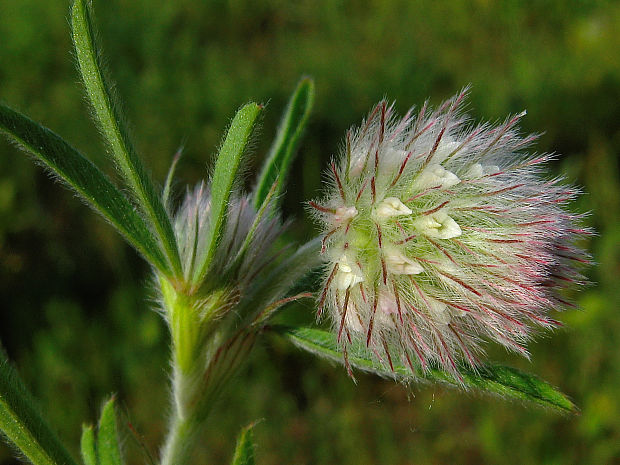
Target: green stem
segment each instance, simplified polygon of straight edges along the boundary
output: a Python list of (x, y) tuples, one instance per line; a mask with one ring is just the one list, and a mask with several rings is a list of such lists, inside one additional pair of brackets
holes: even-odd
[(179, 411), (175, 411), (167, 438), (162, 452), (161, 465), (180, 465), (188, 463), (192, 452), (196, 437), (198, 433), (198, 429), (191, 419), (183, 419), (178, 416)]
[(201, 431), (205, 424), (214, 402), (237, 370), (246, 359), (254, 344), (256, 333), (252, 331), (237, 332), (230, 319), (217, 319), (217, 330), (213, 326), (213, 319), (217, 317), (219, 309), (230, 307), (230, 293), (218, 289), (208, 296), (200, 298), (177, 291), (167, 279), (160, 276), (159, 282), (163, 303), (171, 332), (172, 344), (172, 413), (169, 430), (161, 454), (161, 465), (185, 465), (190, 463), (192, 453)]
[[(253, 345), (254, 337), (249, 338), (249, 344), (244, 341), (240, 344), (234, 343), (240, 338), (233, 338), (233, 343), (226, 341), (221, 346), (215, 343), (220, 335), (216, 333), (209, 342), (218, 349), (212, 350), (204, 348), (208, 355), (195, 359), (190, 372), (184, 372), (176, 361), (173, 361), (174, 372), (172, 382), (173, 413), (170, 422), (170, 428), (162, 450), (161, 465), (182, 465), (189, 464), (195, 446), (214, 403)], [(209, 360), (208, 364), (203, 360)]]
[(199, 411), (196, 400), (205, 395), (205, 390), (209, 387), (203, 381), (204, 358), (195, 359), (189, 368), (182, 367), (178, 360), (177, 355), (173, 355), (172, 400), (172, 415), (170, 419), (169, 431), (162, 450), (161, 459), (161, 465), (181, 465), (190, 463), (191, 455), (198, 435), (210, 408), (211, 401), (205, 411)]

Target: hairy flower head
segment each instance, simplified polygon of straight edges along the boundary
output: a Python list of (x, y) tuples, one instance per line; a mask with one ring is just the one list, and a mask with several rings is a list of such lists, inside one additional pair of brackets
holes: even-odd
[[(182, 307), (191, 307), (191, 325), (198, 333), (209, 331), (217, 326), (213, 324), (228, 315), (233, 322), (232, 328), (242, 323), (251, 327), (267, 309), (276, 308), (284, 301), (280, 300), (287, 290), (286, 286), (278, 286), (271, 281), (274, 261), (279, 254), (274, 245), (286, 227), (274, 209), (269, 197), (257, 212), (252, 204), (252, 194), (232, 196), (228, 206), (226, 222), (214, 256), (210, 263), (205, 279), (184, 288), (163, 292), (162, 308), (176, 307), (174, 302), (180, 299)], [(197, 266), (204, 261), (210, 238), (212, 216), (210, 188), (202, 182), (189, 190), (175, 215), (175, 231), (185, 278), (189, 284)], [(170, 325), (174, 328), (173, 311), (165, 314)], [(274, 289), (273, 292), (266, 293), (263, 288)], [(164, 281), (160, 280), (161, 285), (170, 288)], [(184, 314), (184, 310), (175, 314)]]
[[(272, 211), (272, 203), (267, 203), (264, 207), (266, 211), (256, 211), (252, 205), (251, 195), (237, 196), (232, 198), (228, 207), (227, 222), (220, 240), (216, 254), (209, 271), (209, 281), (217, 283), (223, 279), (238, 283), (238, 287), (248, 287), (260, 271), (264, 269), (272, 260), (275, 252), (273, 245), (285, 228), (278, 214)], [(208, 248), (206, 243), (209, 238), (211, 215), (211, 197), (209, 187), (203, 183), (199, 183), (195, 188), (187, 193), (184, 200), (175, 217), (175, 230), (179, 246), (183, 269), (188, 278), (192, 275), (196, 263), (202, 263)]]
[(431, 111), (425, 104), (415, 117), (411, 109), (402, 119), (395, 116), (392, 107), (381, 101), (359, 128), (349, 130), (341, 157), (330, 165), (328, 191), (324, 199), (309, 203), (324, 229), (323, 252), (327, 270), (319, 303), (319, 317), (326, 311), (334, 326), (346, 358), (348, 344), (364, 343), (385, 366), (392, 366), (392, 357), (397, 356), (414, 371), (436, 365), (459, 376), (459, 361), (477, 365), (481, 341), (489, 338), (527, 356), (526, 342), (531, 338), (532, 326), (552, 327), (560, 324), (549, 316), (549, 310), (559, 310), (567, 304), (558, 293), (558, 289), (583, 280), (575, 265), (589, 260), (586, 254), (574, 245), (575, 238), (589, 232), (577, 226), (578, 217), (567, 212), (564, 207), (578, 192), (576, 188), (540, 176), (541, 167), (551, 155), (532, 155), (522, 152), (537, 136), (521, 137), (515, 127), (524, 112), (497, 126), (486, 124), (472, 126), (460, 110), (465, 91)]

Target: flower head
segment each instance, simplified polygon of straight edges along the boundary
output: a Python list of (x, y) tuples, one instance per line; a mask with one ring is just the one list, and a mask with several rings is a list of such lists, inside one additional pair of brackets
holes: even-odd
[(589, 233), (575, 224), (580, 219), (563, 208), (579, 192), (573, 187), (540, 177), (541, 166), (550, 159), (551, 155), (530, 155), (522, 152), (537, 136), (520, 137), (515, 125), (525, 113), (510, 118), (500, 125), (470, 125), (460, 110), (465, 91), (431, 111), (424, 105), (415, 117), (411, 109), (402, 119), (395, 116), (392, 107), (381, 101), (359, 128), (348, 131), (342, 156), (331, 164), (329, 190), (324, 200), (309, 203), (324, 228), (323, 253), (327, 270), (319, 303), (319, 317), (326, 311), (334, 326), (345, 356), (349, 343), (364, 343), (386, 367), (396, 355), (414, 371), (436, 365), (458, 376), (460, 360), (476, 366), (482, 340), (491, 339), (527, 356), (526, 342), (531, 338), (532, 326), (554, 327), (560, 324), (549, 316), (549, 310), (559, 310), (568, 303), (557, 293), (558, 289), (583, 280), (574, 265), (588, 260), (587, 255), (573, 244), (576, 237)]
[[(257, 274), (272, 261), (275, 253), (273, 245), (285, 229), (285, 225), (269, 203), (265, 206), (266, 211), (256, 211), (252, 205), (251, 195), (237, 196), (231, 199), (228, 209), (227, 222), (218, 246), (215, 258), (210, 268), (210, 281), (217, 283), (223, 278), (230, 278), (237, 283), (239, 287), (248, 287)], [(193, 190), (187, 192), (184, 200), (175, 217), (175, 229), (184, 271), (188, 278), (191, 277), (196, 263), (202, 263), (208, 248), (206, 243), (209, 238), (211, 214), (211, 197), (209, 187), (203, 183), (198, 183)]]

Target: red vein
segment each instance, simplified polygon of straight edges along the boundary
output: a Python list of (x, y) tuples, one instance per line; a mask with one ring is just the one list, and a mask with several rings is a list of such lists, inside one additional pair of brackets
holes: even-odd
[(431, 214), (435, 213), (438, 211), (450, 202), (450, 200), (449, 200), (444, 201), (444, 202), (432, 209), (421, 213), (421, 215), (427, 216)]
[(347, 288), (345, 295), (345, 297), (342, 315), (338, 335), (338, 342), (340, 343), (342, 333), (344, 326), (347, 313), (349, 300), (350, 296), (350, 288)]
[(336, 180), (340, 195), (344, 203), (345, 202), (346, 204), (346, 198), (344, 190), (339, 176), (336, 169), (334, 162), (332, 162), (331, 165), (331, 169), (334, 175), (335, 179)]
[(377, 289), (375, 289), (374, 293), (373, 302), (373, 306), (368, 328), (367, 335), (367, 340), (366, 342), (367, 348), (370, 344), (374, 323), (374, 319), (376, 312), (378, 304), (378, 296)]
[(395, 280), (392, 280), (392, 285), (394, 293), (394, 296), (396, 301), (399, 318), (401, 323), (403, 323), (403, 318), (401, 310), (401, 306), (399, 294), (397, 284)]
[(399, 171), (397, 175), (392, 182), (390, 186), (391, 187), (393, 187), (397, 182), (400, 178), (407, 164), (411, 157), (412, 153), (410, 150), (405, 158), (401, 164)]
[(339, 265), (340, 264), (336, 263), (333, 268), (327, 280), (321, 295), (318, 306), (317, 318), (320, 318), (321, 314), (322, 314), (323, 308), (329, 287), (338, 269)]
[(375, 179), (374, 175), (371, 179), (371, 186), (372, 200), (372, 204), (374, 204), (376, 199), (376, 188), (375, 183)]
[(318, 204), (313, 201), (309, 201), (309, 205), (315, 209), (324, 213), (336, 214), (336, 210), (325, 207)]

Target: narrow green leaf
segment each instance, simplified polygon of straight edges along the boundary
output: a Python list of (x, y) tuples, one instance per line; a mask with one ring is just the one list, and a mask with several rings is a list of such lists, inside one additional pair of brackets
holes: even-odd
[(33, 399), (19, 378), (6, 359), (4, 353), (0, 352), (0, 428), (6, 440), (11, 443), (26, 457), (35, 465), (75, 465), (74, 461), (44, 420), (34, 403)]
[(258, 179), (254, 201), (254, 208), (258, 209), (267, 195), (273, 183), (277, 181), (277, 187), (275, 191), (276, 199), (280, 193), (285, 182), (295, 156), (297, 147), (312, 108), (314, 100), (314, 81), (307, 77), (301, 79), (291, 97), (281, 120), (279, 128), (275, 138)]
[[(546, 382), (536, 377), (513, 368), (491, 364), (486, 364), (479, 367), (477, 372), (468, 367), (462, 367), (461, 372), (463, 379), (462, 384), (448, 373), (436, 368), (432, 368), (425, 372), (419, 371), (413, 379), (434, 382), (440, 382), (457, 388), (463, 385), (467, 388), (476, 388), (490, 393), (515, 399), (528, 401), (567, 412), (576, 412), (576, 406), (562, 393)], [(273, 329), (286, 337), (297, 346), (314, 354), (341, 363), (343, 359), (337, 340), (337, 336), (330, 332), (314, 328), (296, 328), (280, 326)], [(348, 360), (351, 366), (362, 370), (398, 380), (407, 381), (412, 379), (410, 367), (393, 356), (394, 371), (388, 371), (370, 357), (364, 346), (354, 345), (348, 349)]]
[(258, 210), (253, 222), (253, 223), (235, 257), (231, 262), (229, 266), (230, 269), (235, 269), (237, 266), (243, 259), (251, 244), (255, 234), (260, 224), (270, 209), (269, 207), (272, 206), (272, 199), (275, 192), (276, 184), (275, 182), (274, 184)]
[(84, 425), (81, 438), (81, 454), (84, 465), (97, 465), (97, 458), (95, 446), (95, 435), (93, 427), (88, 425)]
[(25, 116), (0, 104), (0, 130), (49, 169), (71, 187), (86, 203), (110, 222), (124, 237), (134, 247), (154, 266), (167, 276), (171, 274), (170, 269), (155, 239), (141, 217), (136, 212), (128, 200), (114, 184), (93, 164), (54, 132), (36, 123)]
[(229, 200), (243, 155), (262, 107), (254, 102), (245, 105), (238, 111), (233, 120), (218, 155), (211, 183), (211, 208), (210, 229), (207, 244), (207, 251), (201, 264), (197, 262), (193, 280), (198, 283), (207, 271), (213, 257), (223, 229), (225, 225), (225, 218), (227, 213)]
[(116, 424), (116, 416), (114, 406), (114, 399), (112, 398), (104, 405), (100, 419), (97, 435), (97, 453), (99, 461), (99, 465), (121, 465), (122, 461)]
[(181, 276), (181, 262), (171, 221), (158, 194), (155, 189), (131, 142), (128, 131), (124, 125), (121, 109), (112, 91), (112, 87), (103, 73), (102, 58), (96, 43), (90, 8), (86, 0), (74, 0), (71, 13), (72, 35), (79, 69), (86, 91), (101, 131), (109, 145), (111, 154), (122, 176), (135, 196), (139, 205), (157, 233), (176, 276)]
[(252, 423), (243, 429), (238, 437), (234, 455), (232, 465), (255, 465), (254, 452), (254, 446), (253, 429), (256, 423)]
[(162, 196), (162, 201), (167, 210), (170, 212), (172, 211), (171, 198), (170, 199), (171, 193), (173, 180), (177, 165), (182, 155), (183, 151), (183, 147), (180, 147), (174, 156), (170, 167), (167, 175)]

